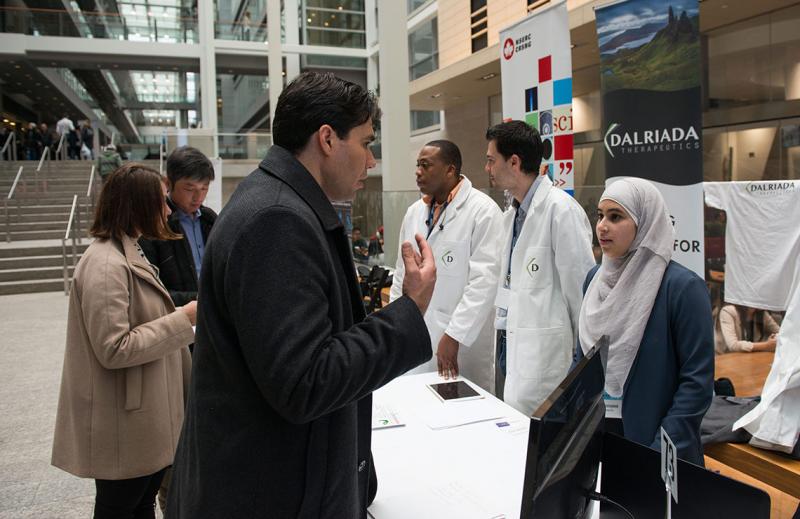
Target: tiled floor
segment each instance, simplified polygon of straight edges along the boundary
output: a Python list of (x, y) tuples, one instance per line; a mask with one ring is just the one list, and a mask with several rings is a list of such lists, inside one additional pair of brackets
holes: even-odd
[(61, 293), (53, 293), (0, 296), (0, 519), (64, 519), (91, 518), (94, 499), (94, 480), (77, 478), (50, 465), (50, 456), (63, 357), (67, 310), (67, 298)]

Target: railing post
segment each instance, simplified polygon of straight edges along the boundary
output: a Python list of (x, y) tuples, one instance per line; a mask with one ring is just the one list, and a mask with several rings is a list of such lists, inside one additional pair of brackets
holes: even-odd
[(6, 227), (6, 242), (10, 244), (10, 218), (8, 208), (8, 200), (4, 198), (4, 207)]
[(62, 260), (63, 276), (64, 294), (69, 295), (68, 271), (67, 264), (66, 239), (62, 238)]

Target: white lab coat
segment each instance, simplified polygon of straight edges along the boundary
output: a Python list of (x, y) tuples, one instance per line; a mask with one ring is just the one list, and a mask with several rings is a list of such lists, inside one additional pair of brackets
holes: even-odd
[(773, 364), (762, 391), (761, 402), (752, 410), (733, 425), (733, 431), (743, 427), (752, 434), (751, 445), (790, 453), (800, 438), (800, 262), (795, 267), (795, 275), (787, 310), (779, 332)]
[[(428, 238), (437, 265), (437, 278), (431, 301), (424, 317), (430, 334), (434, 355), (430, 361), (412, 370), (409, 374), (437, 371), (436, 349), (444, 332), (460, 343), (458, 358), (460, 374), (494, 394), (494, 365), (493, 312), (499, 269), (498, 253), (503, 214), (497, 204), (485, 194), (473, 188), (468, 178), (464, 177), (455, 198), (446, 208)], [(427, 235), (426, 221), (429, 216), (429, 206), (420, 199), (408, 208), (400, 232), (400, 244), (408, 240), (416, 247), (415, 234)], [(394, 300), (401, 296), (404, 271), (402, 256), (399, 252), (390, 298)]]
[[(504, 389), (504, 401), (529, 417), (565, 377), (571, 362), (578, 331), (578, 321), (583, 294), (582, 286), (588, 272), (595, 264), (591, 247), (592, 231), (584, 210), (571, 196), (554, 186), (548, 177), (543, 177), (534, 195), (511, 258), (511, 282), (507, 305), (507, 339), (506, 362), (507, 372)], [(503, 246), (499, 284), (501, 288), (507, 272), (515, 211), (512, 206), (504, 213)]]

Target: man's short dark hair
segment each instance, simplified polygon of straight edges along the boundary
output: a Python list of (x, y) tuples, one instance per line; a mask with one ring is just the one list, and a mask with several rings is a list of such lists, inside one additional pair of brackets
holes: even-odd
[(361, 232), (361, 231), (360, 227), (356, 226), (355, 225), (352, 229), (351, 233), (354, 232)]
[(181, 146), (172, 151), (167, 158), (166, 163), (167, 177), (171, 185), (174, 185), (178, 180), (185, 179), (196, 181), (214, 180), (215, 174), (213, 166), (210, 160), (199, 150), (193, 147), (187, 146)]
[(341, 79), (330, 73), (305, 72), (289, 83), (280, 95), (276, 106), (272, 128), (273, 142), (293, 153), (297, 153), (305, 147), (310, 137), (323, 125), (327, 124), (331, 126), (339, 138), (345, 139), (352, 128), (359, 126), (371, 119), (374, 127), (378, 125), (381, 114), (377, 101), (373, 93), (354, 83)]
[(451, 141), (442, 139), (443, 140), (436, 140), (428, 142), (425, 146), (437, 147), (439, 150), (439, 156), (446, 165), (454, 165), (456, 175), (460, 175), (462, 166), (462, 158), (461, 153), (457, 145)]
[(499, 153), (507, 160), (515, 154), (521, 159), (521, 168), (525, 173), (537, 174), (542, 161), (543, 147), (539, 132), (534, 128), (522, 121), (514, 120), (495, 125), (489, 128), (486, 133), (486, 139), (494, 142)]

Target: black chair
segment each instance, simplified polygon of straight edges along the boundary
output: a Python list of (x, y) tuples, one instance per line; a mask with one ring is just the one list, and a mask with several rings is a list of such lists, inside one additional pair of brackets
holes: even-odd
[(365, 308), (368, 314), (382, 307), (381, 291), (386, 284), (389, 275), (389, 271), (378, 266), (374, 266), (367, 281), (367, 287), (365, 301)]

